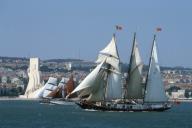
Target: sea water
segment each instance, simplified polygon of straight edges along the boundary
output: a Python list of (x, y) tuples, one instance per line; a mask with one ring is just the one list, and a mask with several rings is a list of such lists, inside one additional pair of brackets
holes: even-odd
[(113, 112), (91, 111), (84, 110), (75, 105), (59, 105), (41, 104), (37, 101), (12, 100), (5, 100), (0, 102), (0, 128), (140, 128), (138, 127), (145, 128), (192, 128), (192, 103), (183, 103), (179, 105), (175, 105), (172, 109), (164, 112)]

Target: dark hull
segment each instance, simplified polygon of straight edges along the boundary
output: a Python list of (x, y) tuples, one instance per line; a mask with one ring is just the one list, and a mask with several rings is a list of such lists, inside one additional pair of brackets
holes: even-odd
[(172, 107), (169, 105), (164, 105), (161, 107), (162, 106), (158, 107), (155, 107), (151, 105), (142, 105), (140, 104), (138, 108), (137, 106), (139, 105), (128, 105), (128, 107), (123, 107), (105, 106), (106, 105), (102, 106), (99, 106), (95, 104), (83, 103), (84, 102), (79, 102), (75, 104), (79, 105), (82, 109), (99, 110), (97, 111), (118, 111), (133, 112), (143, 112), (141, 111), (146, 112), (144, 111), (153, 112), (151, 111), (161, 112), (169, 109)]

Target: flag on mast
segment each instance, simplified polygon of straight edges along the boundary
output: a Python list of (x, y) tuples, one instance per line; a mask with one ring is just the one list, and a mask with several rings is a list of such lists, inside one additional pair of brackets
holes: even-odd
[(115, 26), (116, 30), (122, 30), (124, 28), (120, 25), (117, 25)]
[(162, 31), (162, 28), (158, 27), (156, 29), (157, 32)]

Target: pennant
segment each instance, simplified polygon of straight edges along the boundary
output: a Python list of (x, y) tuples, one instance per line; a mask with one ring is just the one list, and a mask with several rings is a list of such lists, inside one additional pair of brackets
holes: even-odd
[(156, 29), (157, 32), (162, 31), (162, 28), (159, 27), (157, 28)]
[(122, 26), (118, 25), (114, 26), (116, 27), (116, 30), (122, 30), (124, 28)]

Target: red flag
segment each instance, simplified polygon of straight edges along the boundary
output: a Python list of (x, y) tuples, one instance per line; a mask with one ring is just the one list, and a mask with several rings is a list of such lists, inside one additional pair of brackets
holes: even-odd
[(157, 32), (162, 31), (162, 28), (159, 27), (157, 28), (156, 29)]
[(124, 28), (122, 26), (118, 25), (114, 26), (116, 27), (116, 30), (122, 30)]

